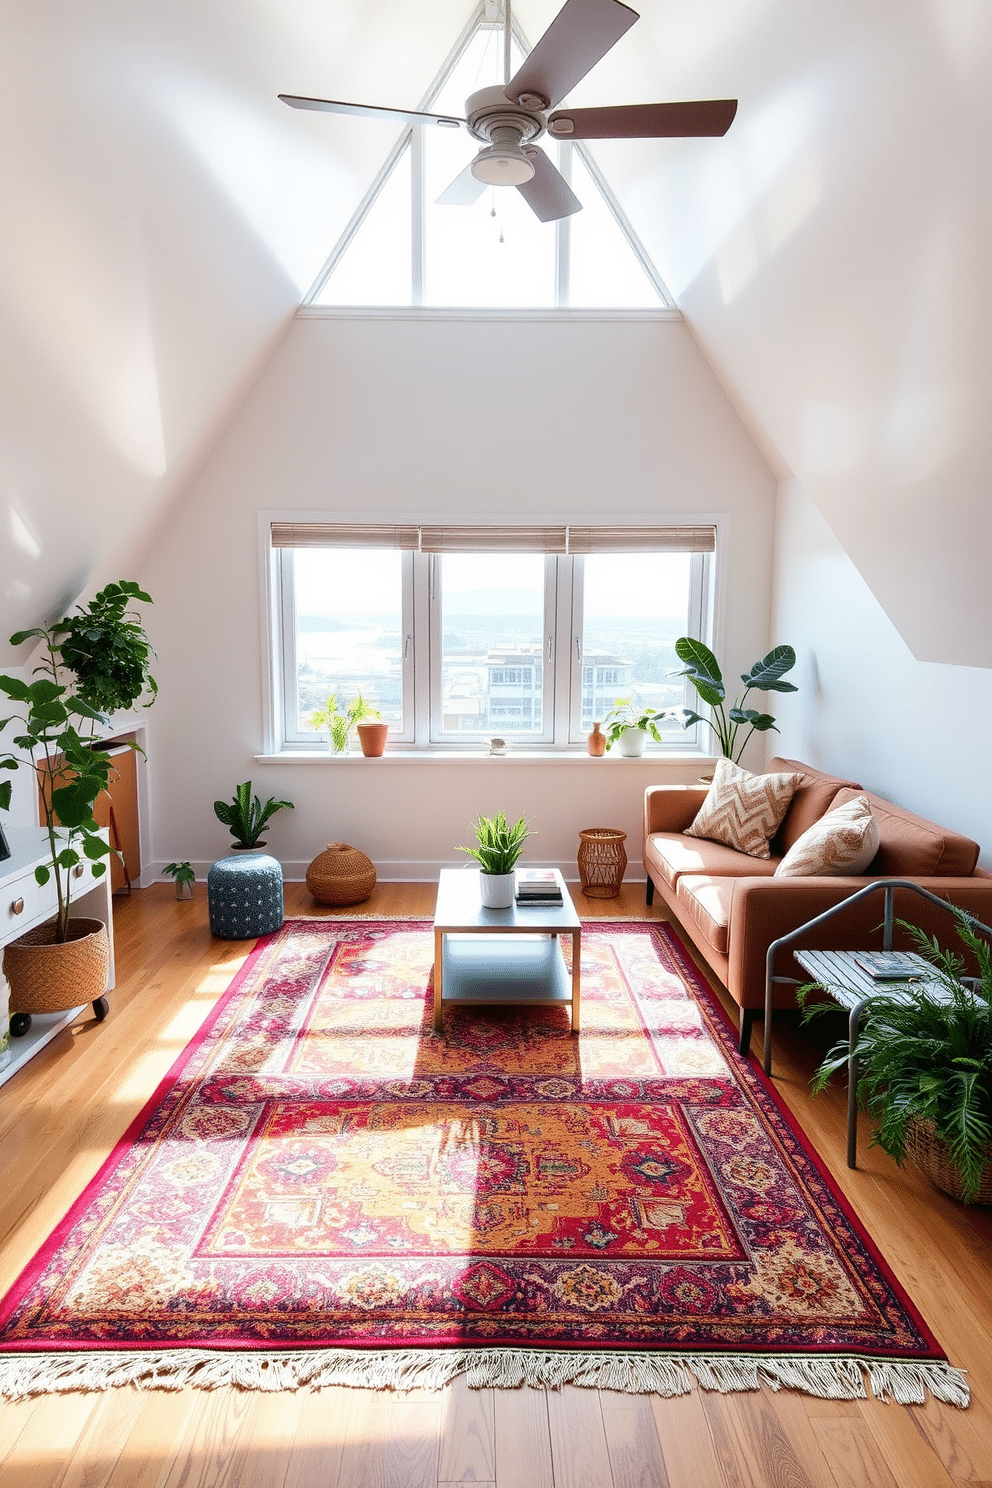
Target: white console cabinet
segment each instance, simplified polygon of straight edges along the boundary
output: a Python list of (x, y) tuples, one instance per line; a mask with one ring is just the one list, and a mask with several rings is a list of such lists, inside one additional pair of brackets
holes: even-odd
[[(4, 826), (11, 857), (0, 861), (0, 948), (55, 915), (57, 902), (54, 878), (43, 886), (36, 883), (34, 868), (49, 861), (47, 835), (41, 827), (13, 828)], [(78, 880), (73, 881), (71, 914), (103, 920), (108, 928), (110, 945), (107, 990), (113, 989), (115, 981), (110, 873), (93, 880), (88, 865), (80, 865), (84, 868)], [(33, 1014), (31, 1027), (25, 1035), (10, 1040), (10, 1059), (0, 1069), (0, 1085), (7, 1080), (62, 1029), (75, 1020), (89, 1005), (85, 1004), (78, 1008), (47, 1014)]]

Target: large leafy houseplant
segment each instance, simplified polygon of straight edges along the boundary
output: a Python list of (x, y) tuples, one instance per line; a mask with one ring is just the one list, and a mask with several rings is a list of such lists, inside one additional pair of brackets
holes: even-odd
[[(942, 946), (918, 927), (904, 924), (917, 950), (932, 966), (925, 981), (894, 984), (871, 998), (863, 1010), (855, 1051), (858, 1101), (878, 1121), (872, 1140), (901, 1165), (907, 1155), (913, 1156), (920, 1123), (929, 1123), (961, 1178), (953, 1191), (965, 1202), (973, 1202), (986, 1183), (992, 1157), (992, 947), (975, 930), (967, 913), (955, 908), (956, 931), (979, 974), (966, 978), (963, 956)], [(840, 1041), (827, 1054), (813, 1078), (813, 1091), (822, 1090), (835, 1072), (848, 1068), (848, 1042)], [(804, 1008), (807, 1019), (837, 1005), (817, 1003)], [(800, 990), (800, 1001), (806, 1003), (812, 987)]]
[[(114, 761), (96, 742), (98, 733), (109, 726), (108, 714), (131, 707), (146, 693), (149, 706), (158, 691), (148, 669), (153, 650), (136, 615), (128, 608), (133, 601), (151, 603), (150, 597), (135, 582), (121, 581), (106, 587), (86, 606), (53, 625), (17, 632), (9, 638), (14, 647), (30, 640), (42, 641), (42, 657), (29, 682), (6, 675), (0, 676), (0, 689), (15, 705), (15, 712), (0, 721), (0, 734), (9, 725), (21, 725), (9, 749), (0, 755), (0, 768), (13, 772), (23, 766), (36, 774), (49, 848), (49, 863), (36, 866), (35, 877), (42, 886), (55, 879), (57, 904), (54, 941), (69, 941), (72, 890), (78, 865), (89, 865), (92, 877), (102, 877), (111, 849), (94, 818), (94, 804), (108, 785)], [(0, 808), (10, 809), (12, 781), (0, 783)]]
[(236, 847), (246, 849), (258, 846), (262, 830), (278, 809), (293, 809), (293, 803), (270, 798), (263, 804), (258, 795), (252, 795), (252, 786), (249, 780), (236, 787), (235, 794), (231, 802), (214, 801), (214, 814), (230, 831)]
[[(685, 665), (683, 671), (675, 674), (688, 677), (702, 700), (712, 711), (712, 717), (705, 717), (692, 709), (679, 711), (685, 728), (699, 722), (709, 726), (718, 740), (721, 755), (738, 762), (753, 732), (777, 731), (774, 716), (745, 706), (750, 691), (796, 692), (796, 685), (781, 679), (795, 664), (796, 656), (792, 646), (784, 645), (774, 648), (741, 677), (744, 687), (734, 704), (727, 706), (727, 691), (716, 656), (703, 642), (690, 637), (680, 637), (675, 644), (676, 654)], [(738, 743), (741, 729), (747, 730)]]

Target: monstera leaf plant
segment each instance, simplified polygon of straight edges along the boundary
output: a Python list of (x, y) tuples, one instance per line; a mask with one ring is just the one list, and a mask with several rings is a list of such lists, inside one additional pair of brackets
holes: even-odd
[(691, 709), (681, 710), (684, 728), (698, 722), (707, 725), (715, 735), (722, 755), (737, 763), (753, 732), (777, 731), (774, 716), (745, 705), (751, 691), (796, 692), (797, 688), (782, 677), (795, 666), (796, 656), (792, 646), (782, 645), (774, 648), (745, 674), (741, 674), (743, 689), (733, 704), (727, 707), (727, 691), (716, 656), (705, 644), (695, 638), (681, 637), (676, 641), (675, 650), (685, 669), (675, 674), (688, 677), (702, 701), (712, 710), (712, 716), (706, 717)]

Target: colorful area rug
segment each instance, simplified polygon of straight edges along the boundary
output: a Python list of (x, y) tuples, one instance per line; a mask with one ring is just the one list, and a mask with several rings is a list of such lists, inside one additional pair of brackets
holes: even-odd
[(431, 1034), (429, 995), (433, 934), (423, 921), (293, 920), (260, 944), (200, 1032), (50, 1240), (0, 1305), (0, 1389), (9, 1396), (125, 1383), (273, 1388), (334, 1383), (397, 1388), (442, 1384), (463, 1371), (472, 1385), (581, 1384), (674, 1395), (697, 1383), (718, 1390), (790, 1387), (839, 1399), (875, 1395), (967, 1405), (969, 1393), (755, 1067), (737, 1056), (734, 1031), (671, 930), (659, 924), (592, 921), (582, 931), (582, 1035), (571, 1036), (565, 1008), (446, 1009), (443, 1038)]

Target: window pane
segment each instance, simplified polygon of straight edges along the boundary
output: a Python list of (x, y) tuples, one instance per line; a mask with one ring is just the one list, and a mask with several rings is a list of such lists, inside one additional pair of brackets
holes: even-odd
[(543, 554), (445, 554), (440, 560), (441, 619), (440, 624), (442, 732), (536, 738), (544, 731), (543, 656), (545, 565)]
[(322, 306), (408, 306), (411, 302), (411, 152), (408, 144), (315, 303)]
[[(678, 554), (595, 554), (584, 557), (583, 654), (580, 735), (587, 734), (594, 721), (603, 721), (616, 699), (633, 696), (636, 706), (662, 710), (686, 704), (686, 679), (670, 675), (683, 667), (674, 650), (675, 641), (687, 632), (693, 555)], [(674, 739), (685, 733), (679, 720), (665, 720), (658, 730)]]
[(342, 702), (354, 699), (358, 692), (392, 725), (402, 728), (402, 553), (389, 549), (313, 549), (294, 549), (296, 673), (294, 695), (289, 700), (288, 731), (298, 737), (320, 737), (310, 724), (314, 710), (322, 707), (335, 691)]

